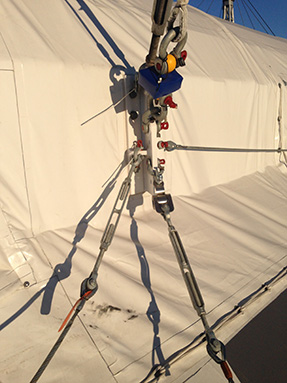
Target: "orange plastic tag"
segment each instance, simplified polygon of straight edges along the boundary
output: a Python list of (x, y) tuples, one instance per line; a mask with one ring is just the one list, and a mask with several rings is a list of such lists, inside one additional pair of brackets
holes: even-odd
[(79, 303), (80, 302), (87, 297), (92, 293), (92, 290), (90, 290), (86, 292), (83, 296), (78, 299), (72, 308), (63, 322), (61, 326), (58, 331), (59, 332), (64, 328), (68, 321), (72, 313)]

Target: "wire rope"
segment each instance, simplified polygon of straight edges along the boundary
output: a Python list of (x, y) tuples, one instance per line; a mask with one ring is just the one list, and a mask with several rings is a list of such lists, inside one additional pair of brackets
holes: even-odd
[(253, 29), (255, 30), (255, 27), (253, 22), (250, 16), (248, 11), (244, 0), (241, 0), (245, 11), (248, 17)]
[(60, 346), (66, 336), (72, 325), (79, 312), (77, 309), (67, 324), (63, 331), (60, 335), (56, 342), (49, 353), (44, 361), (30, 382), (31, 383), (37, 383), (39, 379), (45, 370)]
[(264, 25), (256, 15), (255, 13), (249, 5), (245, 0), (243, 0), (248, 8), (249, 10), (257, 21), (268, 35), (269, 33), (265, 26)]
[(249, 148), (227, 147), (221, 147), (199, 146), (194, 146), (177, 144), (172, 141), (158, 141), (158, 149), (163, 149), (169, 152), (176, 150), (194, 151), (205, 152), (223, 152), (230, 153), (234, 152), (241, 153), (283, 153), (287, 152), (287, 149), (279, 147), (277, 148)]
[(207, 14), (213, 4), (214, 2), (214, 0), (211, 0), (211, 2), (206, 12)]
[(199, 8), (205, 1), (206, 0), (203, 0), (199, 3), (200, 4), (195, 7)]
[[(263, 295), (269, 291), (275, 285), (287, 275), (287, 267), (285, 266), (272, 278), (268, 281), (264, 283), (255, 291), (250, 295), (244, 299), (243, 299), (228, 312), (220, 318), (211, 326), (213, 330), (218, 330), (223, 327), (243, 313), (244, 309), (249, 306)], [(174, 353), (166, 359), (164, 363), (156, 366), (140, 383), (148, 383), (157, 382), (159, 377), (163, 374), (165, 369), (167, 365), (170, 366), (183, 358), (197, 349), (201, 345), (205, 343), (205, 337), (204, 333), (201, 333), (190, 343), (184, 347)], [(151, 378), (153, 374), (154, 378)]]
[(263, 18), (256, 8), (255, 7), (251, 2), (250, 0), (247, 0), (248, 2), (255, 11), (260, 18), (264, 23), (273, 35), (274, 37), (275, 35), (275, 34), (267, 23)]
[(245, 26), (244, 20), (242, 14), (241, 9), (239, 4), (239, 0), (237, 3), (239, 12), (243, 26)]
[(223, 7), (221, 7), (219, 12), (219, 16), (218, 17), (222, 19), (223, 17)]

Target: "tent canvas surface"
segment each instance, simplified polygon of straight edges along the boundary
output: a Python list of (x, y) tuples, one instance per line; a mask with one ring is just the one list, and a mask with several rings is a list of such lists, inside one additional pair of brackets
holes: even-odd
[[(143, 62), (149, 46), (152, 2), (80, 0), (11, 0), (0, 4), (1, 147), (0, 175), (1, 183), (0, 244), (1, 301), (0, 324), (2, 343), (0, 354), (0, 380), (4, 383), (30, 380), (56, 340), (58, 328), (80, 293), (80, 284), (90, 273), (96, 258), (102, 233), (121, 184), (127, 174), (127, 156), (134, 140), (139, 138), (139, 119), (132, 123), (128, 113), (135, 108), (142, 112), (141, 100), (125, 97), (131, 88), (134, 75)], [(220, 368), (209, 361), (204, 344), (196, 345), (203, 329), (191, 304), (168, 238), (166, 223), (153, 209), (142, 172), (135, 176), (130, 197), (112, 245), (105, 257), (99, 273), (99, 291), (90, 299), (42, 378), (46, 382), (131, 382), (152, 381), (155, 366), (163, 364), (161, 380), (165, 382), (201, 382), (212, 376), (215, 382), (224, 381)], [(267, 294), (263, 294), (244, 309), (244, 314), (222, 322), (237, 304), (245, 300), (286, 267), (286, 159), (282, 153), (216, 153), (176, 151), (169, 153), (157, 150), (155, 139), (151, 144), (155, 156), (166, 159), (164, 178), (166, 190), (174, 196), (173, 222), (180, 234), (204, 297), (210, 324), (217, 325), (216, 333), (223, 342), (227, 342), (258, 313), (287, 287), (283, 272)], [(285, 40), (265, 35), (219, 20), (188, 6), (187, 65), (179, 70), (184, 79), (181, 89), (173, 95), (179, 109), (168, 111), (170, 128), (162, 133), (162, 139), (186, 145), (257, 148), (286, 148), (286, 121), (287, 44)], [(178, 350), (188, 351), (185, 356), (173, 363)]]

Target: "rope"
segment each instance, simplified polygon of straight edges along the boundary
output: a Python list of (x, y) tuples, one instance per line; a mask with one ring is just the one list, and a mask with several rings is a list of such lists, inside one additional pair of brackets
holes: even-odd
[[(244, 0), (242, 0), (248, 8), (257, 21), (268, 35), (268, 31), (262, 23), (258, 18), (254, 12), (250, 7), (246, 1)], [(274, 34), (273, 34), (274, 36), (276, 35)], [(252, 5), (250, 2), (249, 3)], [(261, 17), (260, 14), (259, 16)]]
[[(263, 18), (255, 7), (251, 2), (250, 0), (247, 0), (248, 2), (255, 11), (260, 18), (264, 23), (273, 35), (274, 37), (275, 35), (275, 34), (272, 30), (268, 24)], [(262, 25), (261, 23), (260, 23), (262, 27), (266, 30)], [(258, 22), (260, 21), (256, 18), (258, 21)], [(256, 17), (255, 14), (254, 16)], [(268, 31), (267, 32), (268, 34)]]
[[(242, 313), (242, 310), (251, 304), (255, 301), (261, 296), (271, 289), (271, 287), (277, 283), (283, 278), (287, 275), (287, 267), (285, 267), (277, 273), (273, 278), (261, 285), (261, 287), (248, 297), (240, 302), (229, 312), (221, 317), (212, 327), (213, 330), (217, 330), (221, 328)], [(196, 337), (193, 341), (186, 346), (175, 352), (171, 356), (167, 358), (163, 364), (156, 366), (150, 372), (140, 383), (146, 383), (157, 382), (156, 377), (161, 376), (164, 372), (167, 365), (171, 366), (172, 365), (183, 358), (187, 355), (196, 350), (199, 346), (203, 344), (205, 340), (205, 335), (202, 333)], [(230, 378), (229, 383), (235, 383), (230, 376)], [(151, 378), (152, 373), (156, 378)]]
[(218, 320), (214, 326), (217, 330), (221, 328), (234, 319), (240, 314), (242, 314), (243, 310), (257, 300), (263, 295), (267, 292), (270, 291), (271, 287), (284, 278), (287, 274), (287, 267), (285, 266), (277, 275), (267, 282), (262, 284), (260, 288), (259, 288), (247, 298), (238, 303), (231, 311), (224, 315)]
[(39, 379), (49, 364), (55, 354), (60, 346), (71, 327), (80, 310), (76, 309), (75, 313), (73, 315), (60, 335), (56, 342), (38, 370), (32, 379), (30, 383), (34, 383), (38, 382)]
[[(131, 162), (131, 166), (128, 175), (125, 179), (120, 189), (115, 203), (101, 240), (100, 251), (90, 277), (83, 281), (81, 287), (81, 295), (69, 312), (62, 324), (59, 330), (60, 332), (64, 328), (63, 332), (61, 334), (44, 361), (32, 379), (30, 383), (36, 383), (39, 379), (47, 367), (57, 351), (71, 327), (76, 317), (83, 307), (85, 303), (97, 290), (97, 286), (96, 279), (101, 262), (104, 254), (107, 250), (111, 243), (114, 235), (130, 190), (131, 180), (132, 175), (141, 162), (143, 158), (139, 153), (142, 148), (142, 141), (140, 140), (134, 143), (134, 153)], [(87, 281), (91, 284), (91, 279), (93, 279), (94, 287), (88, 287)], [(110, 223), (116, 215), (114, 223)], [(74, 310), (75, 310), (73, 316), (69, 319)]]
[(247, 15), (247, 17), (248, 17), (253, 29), (255, 30), (255, 26), (249, 14), (246, 4), (244, 0), (241, 0), (243, 7)]

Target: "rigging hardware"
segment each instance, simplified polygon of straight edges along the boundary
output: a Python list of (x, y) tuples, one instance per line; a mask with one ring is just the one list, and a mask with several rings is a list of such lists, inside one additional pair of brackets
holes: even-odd
[(195, 310), (203, 323), (207, 343), (206, 347), (208, 353), (213, 360), (220, 365), (225, 376), (228, 380), (231, 383), (233, 382), (232, 373), (226, 361), (226, 354), (225, 345), (219, 340), (217, 338), (214, 332), (208, 324), (204, 301), (195, 276), (193, 272), (182, 242), (178, 232), (172, 223), (170, 214), (174, 209), (174, 207), (171, 195), (165, 193), (164, 185), (163, 181), (158, 182), (157, 171), (155, 170), (154, 174), (155, 194), (153, 197), (153, 205), (155, 210), (162, 215), (166, 223), (167, 223), (169, 236), (175, 254), (192, 303)]
[(176, 150), (196, 151), (205, 152), (226, 152), (233, 153), (231, 152), (250, 153), (263, 153), (261, 152), (270, 153), (282, 153), (287, 152), (287, 149), (277, 148), (278, 149), (264, 148), (243, 148), (221, 147), (198, 146), (193, 146), (181, 145), (177, 144), (172, 141), (159, 141), (158, 144), (158, 148), (170, 152)]
[[(187, 33), (185, 29), (186, 11), (187, 0), (178, 0), (169, 19), (168, 18), (173, 0), (154, 0), (152, 31), (153, 35), (149, 53), (146, 60), (146, 68), (141, 69), (139, 75), (139, 83), (149, 94), (149, 107), (142, 117), (144, 133), (149, 133), (149, 122), (157, 121), (157, 136), (161, 135), (160, 130), (168, 128), (167, 115), (167, 107), (176, 108), (176, 104), (172, 100), (171, 92), (178, 90), (181, 85), (182, 77), (175, 71), (176, 67), (185, 65), (186, 51), (182, 51), (187, 39)], [(217, 339), (207, 320), (204, 302), (198, 285), (179, 235), (172, 223), (170, 214), (174, 209), (171, 195), (165, 193), (163, 178), (164, 167), (165, 161), (159, 158), (157, 166), (153, 168), (149, 158), (147, 164), (148, 170), (153, 177), (154, 186), (153, 205), (156, 211), (162, 215), (168, 226), (169, 237), (172, 245), (193, 306), (201, 320), (203, 324), (207, 343), (207, 351), (213, 360), (220, 365), (228, 381), (232, 383), (232, 374), (226, 362), (225, 347), (223, 343)], [(63, 330), (57, 341), (33, 378), (31, 383), (36, 383), (55, 354), (78, 314), (84, 306), (85, 302), (93, 296), (98, 289), (97, 276), (103, 257), (111, 244), (130, 190), (132, 177), (142, 163), (144, 156), (141, 152), (143, 148), (143, 141), (139, 140), (133, 146), (134, 152), (131, 160), (128, 175), (122, 184), (100, 242), (100, 250), (93, 269), (88, 278), (84, 279), (81, 285), (80, 297), (70, 311), (59, 330)], [(156, 55), (160, 37), (164, 31), (168, 21), (168, 30), (160, 45), (158, 59)], [(173, 27), (175, 20), (181, 13), (181, 27)], [(176, 45), (172, 52), (167, 53), (167, 46), (174, 41)], [(137, 96), (134, 88), (118, 102), (126, 98), (128, 94)], [(163, 147), (168, 151), (169, 142)], [(131, 117), (136, 118), (135, 110)], [(81, 125), (96, 117), (94, 116)]]
[[(178, 0), (172, 11), (171, 17), (169, 17), (170, 5), (168, 0), (162, 0), (162, 6), (159, 8), (159, 0), (154, 0), (153, 15), (152, 20), (159, 20), (157, 14), (161, 9), (162, 15), (161, 20), (165, 20), (165, 25), (159, 24), (154, 21), (152, 29), (153, 33), (159, 33), (156, 36), (156, 45), (152, 39), (150, 50), (150, 54), (146, 57), (146, 62), (139, 71), (139, 76), (138, 83), (155, 99), (165, 96), (179, 89), (180, 89), (183, 78), (179, 75), (175, 69), (180, 66), (184, 66), (186, 58), (186, 51), (182, 51), (187, 41), (186, 23), (187, 15), (187, 10), (186, 8), (188, 1), (184, 0)], [(167, 48), (171, 42), (177, 43), (172, 51), (168, 53)], [(175, 21), (180, 14), (180, 26), (173, 27)], [(167, 32), (159, 45), (161, 34), (162, 36), (167, 25)], [(159, 55), (157, 56), (158, 45), (159, 47)]]
[(98, 271), (104, 255), (110, 245), (111, 244), (116, 230), (124, 207), (130, 190), (131, 184), (131, 180), (132, 176), (138, 169), (144, 157), (140, 152), (143, 148), (142, 140), (138, 140), (134, 145), (134, 153), (131, 162), (130, 169), (128, 175), (122, 184), (115, 203), (111, 214), (109, 218), (104, 232), (101, 241), (100, 247), (100, 251), (93, 269), (90, 275), (87, 279), (82, 282), (81, 293), (82, 294), (89, 290), (96, 291), (98, 287), (97, 282)]
[[(101, 239), (100, 250), (99, 254), (92, 272), (89, 277), (82, 282), (80, 292), (80, 297), (74, 305), (60, 327), (59, 332), (63, 330), (58, 339), (32, 379), (30, 383), (36, 383), (43, 373), (58, 349), (71, 327), (75, 319), (84, 306), (85, 302), (95, 294), (98, 288), (97, 281), (97, 275), (104, 253), (106, 252), (112, 241), (125, 204), (130, 190), (132, 174), (136, 172), (144, 157), (140, 152), (143, 148), (142, 141), (140, 140), (134, 143), (133, 148), (134, 152), (131, 160), (129, 172), (122, 184), (112, 211), (107, 223), (106, 228)], [(73, 316), (69, 319), (74, 310), (75, 310)]]
[(223, 19), (228, 21), (234, 23), (234, 0), (223, 0)]
[(174, 0), (154, 0), (152, 14), (152, 38), (150, 46), (149, 52), (146, 58), (146, 64), (148, 67), (154, 65), (154, 61), (156, 57), (158, 47), (160, 38), (164, 33), (165, 28), (169, 17), (173, 1)]

